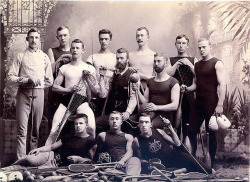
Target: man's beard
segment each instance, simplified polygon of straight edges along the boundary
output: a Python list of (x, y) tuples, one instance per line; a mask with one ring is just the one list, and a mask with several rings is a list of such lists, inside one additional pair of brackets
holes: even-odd
[(157, 73), (161, 73), (164, 69), (164, 67), (160, 68), (161, 67), (154, 67), (155, 72)]
[(116, 66), (118, 69), (122, 69), (121, 70), (126, 68), (126, 64), (119, 63), (118, 62)]

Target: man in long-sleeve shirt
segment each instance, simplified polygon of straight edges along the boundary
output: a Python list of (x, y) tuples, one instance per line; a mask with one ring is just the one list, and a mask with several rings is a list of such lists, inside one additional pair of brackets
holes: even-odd
[(16, 109), (17, 131), (17, 155), (18, 159), (26, 155), (26, 140), (28, 125), (28, 121), (32, 106), (32, 115), (33, 119), (30, 144), (30, 150), (37, 148), (39, 133), (39, 129), (42, 118), (44, 105), (44, 88), (52, 86), (53, 80), (52, 71), (50, 61), (47, 55), (42, 51), (37, 48), (40, 42), (40, 34), (34, 29), (30, 29), (27, 34), (28, 48), (23, 52), (18, 54), (16, 58), (10, 68), (8, 75), (8, 79), (19, 86), (16, 99), (17, 99)]

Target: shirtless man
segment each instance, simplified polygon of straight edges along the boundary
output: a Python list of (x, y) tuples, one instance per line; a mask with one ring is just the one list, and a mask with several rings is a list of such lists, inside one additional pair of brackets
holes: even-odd
[[(107, 29), (103, 29), (99, 31), (99, 42), (101, 46), (101, 48), (99, 52), (89, 56), (86, 62), (89, 63), (95, 67), (96, 71), (96, 73), (97, 81), (100, 82), (100, 76), (99, 71), (100, 67), (106, 67), (107, 69), (104, 80), (105, 85), (109, 86), (109, 84), (112, 80), (114, 71), (111, 70), (115, 70), (116, 62), (116, 58), (115, 54), (111, 53), (110, 48), (110, 44), (112, 40), (112, 32)], [(101, 98), (97, 95), (93, 95), (93, 100), (92, 100), (95, 105), (95, 116), (97, 117), (101, 115), (103, 107), (104, 107), (105, 98)]]
[[(68, 63), (72, 57), (70, 51), (69, 38), (70, 40), (70, 32), (68, 27), (66, 26), (61, 26), (56, 30), (57, 34), (56, 38), (57, 38), (59, 42), (59, 46), (54, 48), (49, 48), (48, 51), (48, 56), (50, 60), (52, 66), (52, 70), (54, 79), (57, 77), (59, 70), (60, 67), (64, 64)], [(45, 103), (46, 108), (45, 109), (45, 114), (48, 120), (49, 124), (49, 128), (50, 130), (52, 126), (52, 122), (54, 114), (60, 103), (60, 98), (61, 94), (53, 92), (51, 86), (48, 90), (48, 99), (47, 97), (48, 102)]]
[[(112, 111), (109, 117), (109, 121), (110, 129), (109, 131), (100, 133), (97, 137), (97, 157), (98, 162), (111, 162), (113, 161), (118, 163), (114, 167), (123, 171), (128, 175), (139, 175), (141, 171), (141, 165), (140, 161), (137, 157), (133, 157), (133, 152), (132, 148), (133, 136), (129, 134), (127, 134), (121, 131), (121, 126), (123, 122), (121, 113), (117, 111)], [(136, 182), (136, 179), (132, 180)]]
[(191, 92), (196, 90), (196, 106), (197, 118), (193, 120), (190, 124), (189, 131), (189, 135), (190, 139), (194, 152), (195, 152), (197, 148), (196, 135), (200, 131), (200, 127), (205, 119), (206, 132), (209, 133), (209, 154), (210, 152), (212, 167), (214, 162), (217, 146), (217, 144), (215, 131), (211, 131), (208, 126), (210, 118), (213, 114), (219, 115), (223, 113), (223, 104), (225, 97), (225, 71), (224, 67), (223, 62), (212, 56), (211, 49), (212, 49), (210, 41), (207, 39), (203, 38), (198, 40), (198, 46), (201, 56), (202, 56), (202, 60), (196, 63), (194, 68), (195, 74), (194, 81), (192, 85), (188, 87), (185, 85), (181, 86), (182, 91)]
[[(171, 57), (168, 61), (167, 67), (167, 71), (170, 76), (172, 76), (178, 80), (180, 84), (184, 84), (188, 86), (192, 84), (194, 76), (194, 65), (198, 60), (194, 57), (192, 57), (188, 56), (187, 51), (189, 44), (189, 38), (185, 35), (180, 35), (176, 37), (176, 39), (175, 46), (177, 50), (177, 56), (175, 57)], [(182, 108), (182, 125), (184, 138), (185, 138), (186, 130), (186, 124), (190, 122), (188, 121), (193, 118), (191, 118), (193, 112), (194, 104), (194, 92), (190, 93), (186, 93), (183, 95), (182, 104), (180, 107)], [(176, 125), (179, 130), (178, 129), (178, 134), (180, 134), (180, 127)]]
[(139, 73), (142, 84), (144, 88), (146, 87), (146, 83), (148, 79), (152, 77), (153, 74), (154, 76), (153, 69), (153, 61), (155, 52), (150, 49), (149, 50), (148, 43), (149, 38), (150, 38), (148, 29), (145, 27), (141, 27), (137, 29), (136, 34), (136, 40), (138, 44), (138, 48), (136, 51), (132, 52), (130, 52), (129, 57), (130, 58), (129, 61), (130, 66), (135, 68), (138, 69), (138, 73)]
[[(180, 87), (177, 80), (174, 78), (168, 75), (166, 71), (167, 61), (168, 58), (164, 54), (160, 53), (156, 53), (154, 56), (154, 66), (153, 66), (155, 73), (156, 71), (156, 76), (151, 78), (148, 80), (146, 89), (144, 95), (143, 95), (139, 92), (138, 91), (140, 101), (143, 105), (142, 104), (143, 111), (141, 112), (149, 112), (153, 114), (153, 124), (154, 128), (161, 128), (165, 125), (164, 124), (161, 120), (161, 118), (159, 121), (159, 115), (161, 115), (173, 122), (173, 111), (176, 111), (179, 103)], [(137, 89), (135, 84), (133, 84), (133, 89)]]
[[(90, 108), (88, 104), (87, 99), (89, 95), (88, 91), (90, 90), (97, 93), (99, 92), (99, 85), (97, 84), (94, 85), (94, 89), (88, 82), (87, 86), (86, 83), (82, 88), (78, 85), (83, 76), (83, 72), (87, 72), (89, 74), (94, 78), (96, 83), (96, 75), (94, 67), (82, 61), (82, 56), (84, 52), (84, 45), (82, 41), (76, 38), (71, 45), (72, 61), (69, 63), (61, 67), (58, 75), (53, 85), (53, 91), (60, 93), (64, 95), (58, 108), (54, 116), (51, 130), (50, 135), (47, 140), (46, 145), (53, 143), (52, 139), (51, 137), (56, 130), (57, 127), (62, 120), (62, 119), (73, 93), (79, 91), (81, 88), (83, 91), (83, 97), (86, 97), (82, 103), (76, 110), (77, 113), (84, 113), (88, 116), (89, 120), (89, 126), (88, 124), (89, 134), (93, 137), (95, 137), (95, 118), (93, 112)], [(64, 79), (65, 81), (65, 88), (61, 85)]]

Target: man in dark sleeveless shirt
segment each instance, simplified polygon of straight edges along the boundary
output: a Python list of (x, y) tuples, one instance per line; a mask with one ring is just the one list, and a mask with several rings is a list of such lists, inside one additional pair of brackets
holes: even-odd
[[(116, 111), (112, 111), (109, 117), (109, 121), (110, 129), (108, 132), (104, 132), (100, 133), (97, 137), (97, 154), (96, 158), (98, 158), (98, 162), (109, 162), (116, 161), (117, 163), (115, 166), (116, 169), (119, 169), (123, 171), (128, 175), (139, 175), (141, 171), (141, 165), (140, 161), (137, 157), (133, 157), (133, 152), (132, 148), (133, 136), (129, 134), (127, 134), (121, 131), (122, 120), (122, 116), (120, 112)], [(134, 181), (136, 181), (135, 178)]]
[[(70, 41), (70, 35), (69, 28), (66, 26), (61, 26), (56, 30), (57, 34), (56, 38), (57, 38), (59, 42), (59, 46), (54, 48), (49, 48), (48, 51), (48, 57), (50, 58), (54, 80), (55, 80), (58, 74), (59, 70), (60, 67), (65, 64), (69, 62), (72, 56), (71, 57), (70, 48), (70, 44), (69, 39)], [(52, 126), (52, 122), (54, 114), (60, 103), (60, 94), (52, 91), (52, 88), (49, 88), (47, 92), (48, 92), (48, 103), (45, 103), (46, 105), (45, 113), (47, 117), (49, 125), (50, 130)]]
[(190, 87), (182, 86), (182, 90), (189, 92), (196, 90), (196, 103), (197, 119), (192, 120), (190, 123), (190, 127), (189, 136), (195, 153), (197, 148), (196, 135), (200, 130), (200, 127), (204, 120), (205, 119), (206, 130), (209, 134), (209, 152), (211, 156), (212, 164), (213, 165), (217, 147), (217, 143), (216, 139), (215, 132), (210, 130), (208, 126), (210, 117), (214, 114), (219, 115), (223, 113), (223, 104), (225, 96), (225, 72), (223, 62), (212, 56), (211, 51), (211, 44), (209, 40), (203, 38), (198, 40), (198, 45), (200, 53), (203, 59), (195, 64), (195, 75), (193, 84)]
[[(178, 106), (179, 102), (180, 87), (177, 80), (174, 78), (168, 75), (166, 71), (167, 62), (168, 58), (164, 54), (160, 53), (156, 53), (154, 56), (154, 65), (153, 63), (155, 74), (156, 72), (156, 76), (151, 78), (148, 80), (146, 89), (143, 96), (139, 91), (138, 93), (140, 102), (144, 105), (142, 106), (143, 110), (142, 112), (149, 112), (154, 113), (154, 116), (152, 120), (153, 122), (153, 126), (156, 128), (161, 128), (165, 125), (164, 124), (159, 117), (160, 114), (168, 119), (172, 122), (173, 118), (173, 111), (176, 111)], [(134, 88), (132, 89), (138, 89), (136, 88), (132, 87)]]
[[(135, 109), (137, 103), (136, 100), (135, 90), (134, 92), (131, 88), (130, 90), (132, 84), (129, 82), (130, 78), (130, 75), (135, 72), (134, 71), (128, 67), (128, 61), (129, 55), (127, 50), (123, 48), (117, 49), (116, 56), (117, 61), (116, 66), (116, 72), (113, 77), (113, 80), (110, 86), (104, 83), (104, 77), (107, 71), (106, 67), (101, 67), (99, 71), (100, 75), (100, 97), (107, 97), (107, 94), (109, 94), (105, 111), (105, 114), (108, 116), (105, 118), (100, 120), (96, 119), (97, 134), (102, 131), (106, 131), (110, 128), (109, 127), (107, 120), (109, 114), (114, 110), (121, 112), (122, 116), (122, 120), (124, 121), (128, 119)], [(123, 130), (125, 126), (124, 127), (125, 122), (122, 127)]]
[[(196, 57), (192, 57), (188, 56), (187, 52), (186, 52), (189, 45), (189, 38), (185, 35), (180, 35), (176, 37), (176, 39), (175, 46), (177, 50), (178, 54), (176, 57), (171, 57), (168, 61), (167, 67), (167, 71), (169, 75), (174, 77), (175, 78), (179, 81), (180, 85), (184, 84), (188, 86), (192, 85), (194, 72), (194, 65), (197, 61)], [(183, 95), (182, 104), (180, 107), (182, 108), (182, 118), (183, 138), (185, 138), (186, 130), (186, 124), (190, 122), (189, 121), (191, 118), (192, 113), (192, 109), (194, 106), (194, 92), (190, 93), (186, 93)], [(178, 127), (178, 135), (180, 132), (180, 127)]]
[[(152, 129), (152, 123), (149, 115), (142, 113), (139, 119), (139, 126), (141, 134), (134, 139), (133, 144), (133, 148), (135, 152), (136, 150), (138, 155), (141, 160), (142, 164), (148, 163), (149, 159), (156, 158), (160, 159), (162, 163), (168, 168), (170, 167), (181, 168), (186, 168), (186, 172), (195, 171), (204, 173), (206, 169), (206, 173), (212, 173), (212, 169), (205, 164), (199, 161), (196, 162), (188, 153), (185, 153), (178, 149), (181, 145), (180, 141), (172, 126), (169, 120), (169, 127), (170, 135), (166, 134), (163, 130), (159, 129)], [(170, 146), (172, 145), (176, 146), (174, 149)], [(199, 164), (205, 169), (203, 170), (199, 165)]]

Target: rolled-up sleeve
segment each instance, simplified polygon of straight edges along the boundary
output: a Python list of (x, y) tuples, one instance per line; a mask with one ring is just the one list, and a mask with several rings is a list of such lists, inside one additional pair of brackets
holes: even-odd
[(46, 88), (52, 86), (53, 84), (54, 79), (53, 78), (52, 68), (51, 63), (48, 57), (49, 56), (45, 56), (45, 63), (46, 61), (45, 70), (45, 83), (44, 87)]

